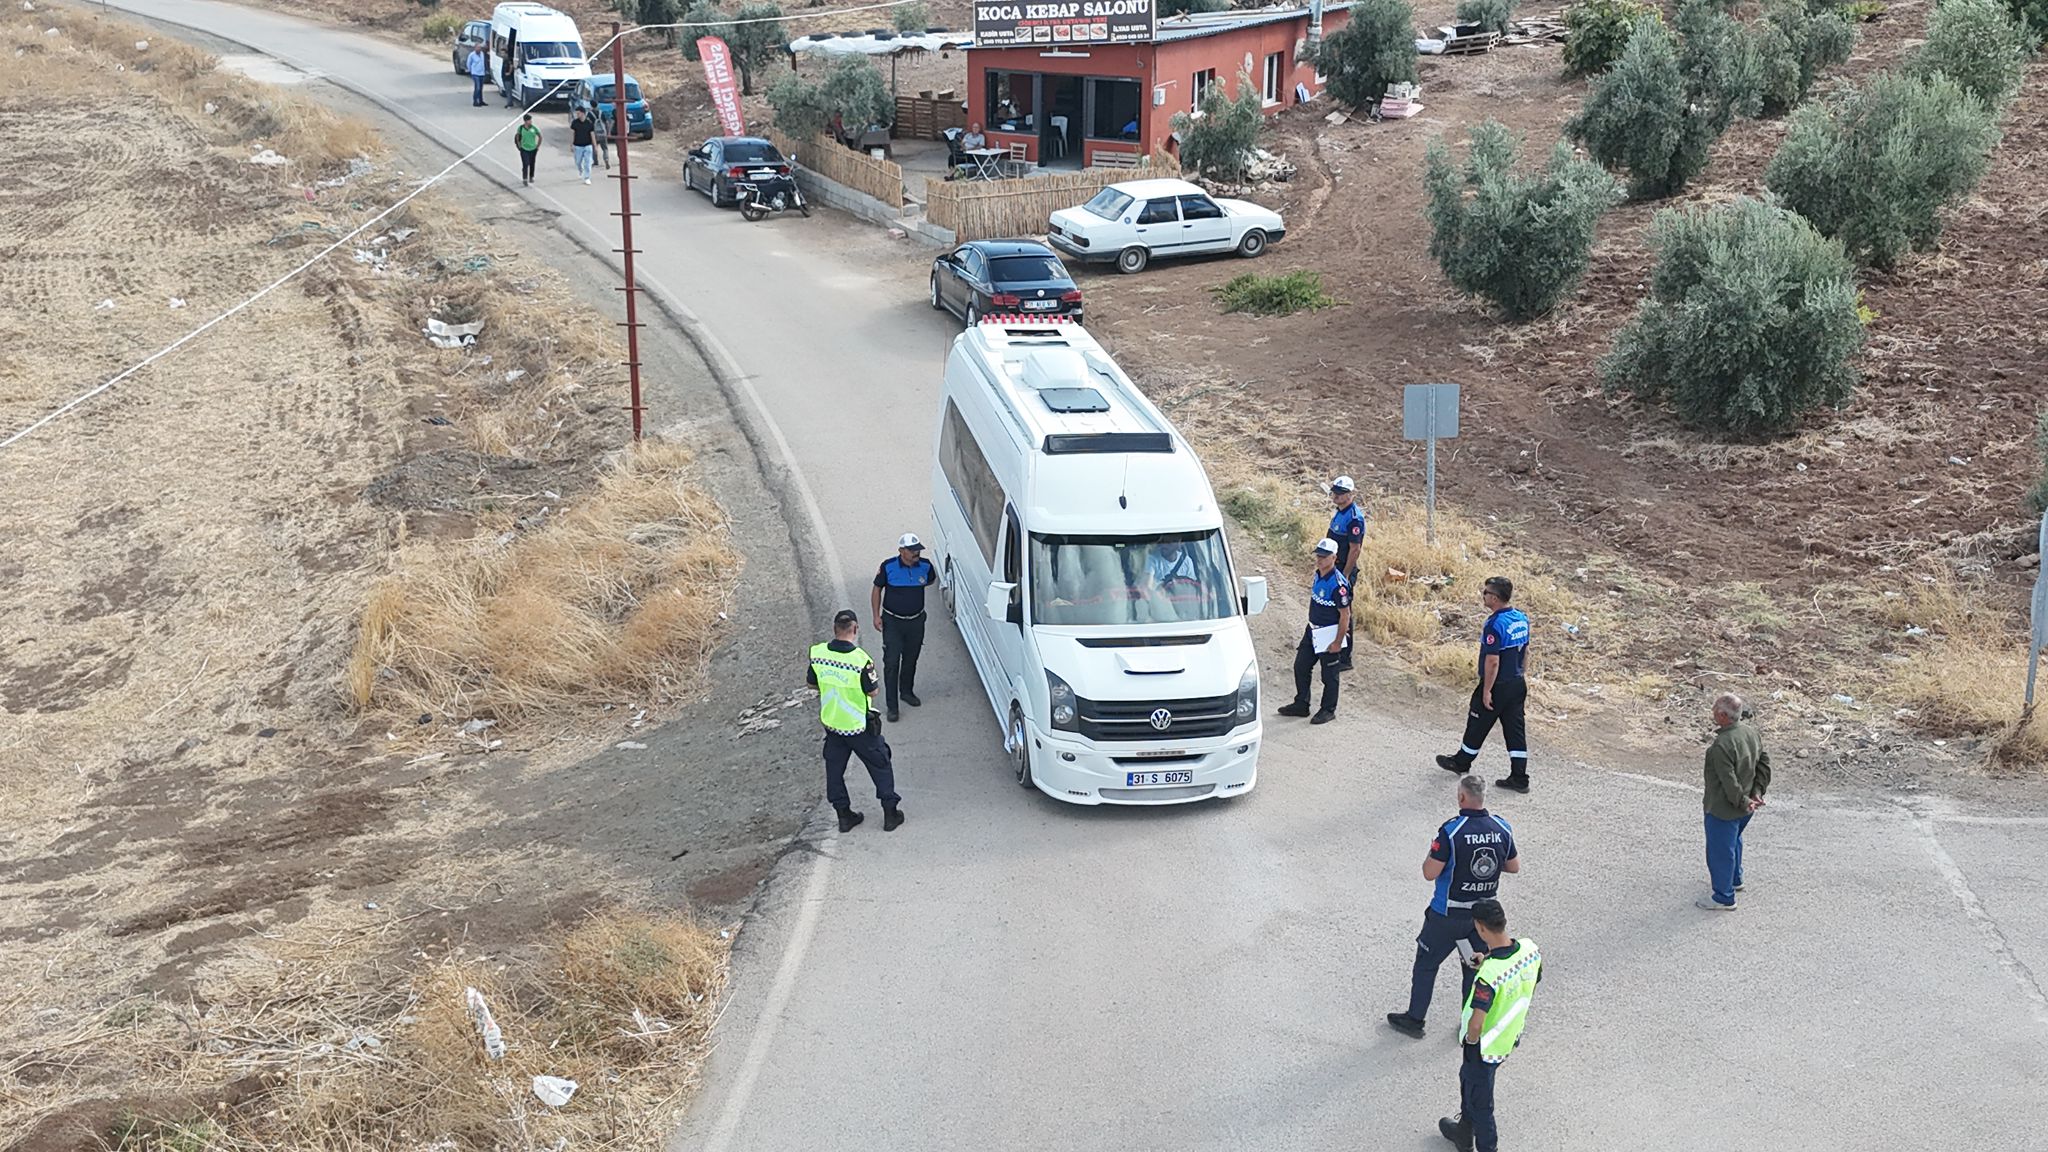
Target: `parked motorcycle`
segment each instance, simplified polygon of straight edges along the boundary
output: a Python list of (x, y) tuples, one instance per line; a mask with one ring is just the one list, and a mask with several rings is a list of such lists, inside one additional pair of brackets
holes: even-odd
[(759, 172), (751, 174), (749, 178), (734, 185), (740, 192), (739, 208), (747, 221), (758, 221), (770, 214), (790, 210), (797, 210), (807, 219), (811, 213), (792, 172), (785, 170), (781, 172)]

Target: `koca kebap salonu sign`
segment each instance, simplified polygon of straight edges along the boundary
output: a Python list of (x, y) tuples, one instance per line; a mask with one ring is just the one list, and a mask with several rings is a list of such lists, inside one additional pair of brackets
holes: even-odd
[(978, 0), (974, 7), (974, 34), (976, 47), (1147, 42), (1154, 32), (1154, 0), (1047, 0), (1040, 2), (1013, 0)]

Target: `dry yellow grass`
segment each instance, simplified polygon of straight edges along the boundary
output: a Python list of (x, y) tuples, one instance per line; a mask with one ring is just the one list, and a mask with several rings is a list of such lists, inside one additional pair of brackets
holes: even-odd
[(352, 702), (357, 710), (514, 720), (582, 701), (657, 690), (690, 674), (713, 642), (739, 561), (718, 507), (694, 485), (689, 453), (679, 446), (651, 441), (623, 455), (586, 498), (544, 527), (503, 544), (483, 538), (460, 546), (418, 545), (402, 550), (397, 573), (379, 586), (365, 608), (347, 678)]
[[(1426, 510), (1412, 501), (1367, 496), (1369, 523), (1354, 601), (1359, 633), (1391, 652), (1424, 678), (1454, 684), (1469, 681), (1474, 674), (1471, 642), (1484, 612), (1478, 599), (1484, 580), (1495, 574), (1507, 575), (1516, 582), (1515, 603), (1551, 628), (1566, 623), (1582, 627), (1602, 609), (1585, 603), (1533, 557), (1518, 554), (1472, 523), (1439, 506), (1436, 544), (1428, 543)], [(1323, 534), (1329, 513), (1325, 496), (1308, 487), (1289, 486), (1226, 450), (1208, 465), (1216, 477), (1223, 508), (1282, 562), (1305, 555)], [(1579, 655), (1582, 647), (1567, 640), (1568, 633), (1547, 630), (1531, 647), (1531, 673), (1599, 677), (1603, 670)]]
[[(125, 1110), (103, 1136), (117, 1148), (171, 1152), (313, 1149), (348, 1152), (402, 1148), (486, 1152), (502, 1149), (654, 1149), (665, 1143), (703, 1058), (727, 975), (729, 935), (711, 924), (671, 915), (607, 908), (558, 933), (529, 955), (425, 960), (411, 972), (380, 963), (362, 938), (283, 938), (249, 951), (233, 979), (211, 989), (212, 1003), (203, 1015), (169, 1007), (145, 1023), (159, 1083), (209, 1086), (242, 1081), (234, 1093), (165, 1094)], [(465, 993), (479, 990), (506, 1044), (502, 1059), (490, 1060)], [(551, 1108), (532, 1093), (536, 1075), (570, 1079), (578, 1085), (568, 1104)]]

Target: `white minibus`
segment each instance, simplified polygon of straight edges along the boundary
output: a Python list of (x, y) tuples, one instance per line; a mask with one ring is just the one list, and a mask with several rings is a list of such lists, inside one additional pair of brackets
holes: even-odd
[(498, 3), (493, 12), (488, 50), (490, 70), (501, 92), (511, 93), (522, 106), (530, 108), (553, 103), (567, 104), (577, 83), (592, 76), (578, 29), (572, 18), (539, 2)]
[(931, 550), (944, 594), (1000, 724), (1017, 782), (1075, 804), (1167, 804), (1244, 795), (1254, 788), (1261, 731), (1258, 669), (1246, 618), (1267, 603), (1266, 580), (1235, 575), (1219, 508), (1204, 470), (1189, 445), (1083, 327), (1046, 318), (992, 316), (957, 337), (947, 360), (936, 442)]

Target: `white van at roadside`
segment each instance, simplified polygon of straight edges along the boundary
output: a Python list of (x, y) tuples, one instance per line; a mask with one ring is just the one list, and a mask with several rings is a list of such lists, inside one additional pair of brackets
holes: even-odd
[(1246, 619), (1267, 603), (1265, 579), (1235, 576), (1219, 510), (1205, 472), (1187, 443), (1083, 328), (1047, 318), (991, 317), (956, 338), (946, 365), (933, 480), (932, 556), (939, 567), (941, 587), (1004, 732), (1004, 745), (1019, 783), (1073, 804), (1164, 804), (1243, 795), (1254, 788), (1261, 732), (1257, 663)]
[[(553, 103), (567, 104), (576, 85), (591, 76), (579, 30), (571, 17), (542, 4), (529, 2), (499, 3), (493, 11), (488, 49), (490, 70), (501, 92), (512, 92), (521, 106), (531, 108)], [(509, 73), (507, 67), (508, 45), (512, 59)]]

